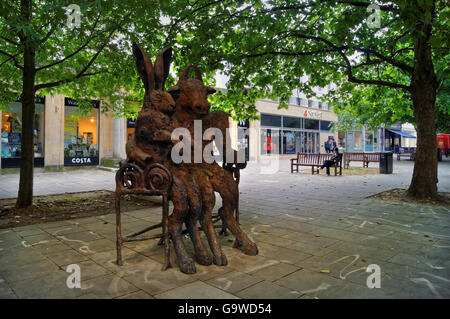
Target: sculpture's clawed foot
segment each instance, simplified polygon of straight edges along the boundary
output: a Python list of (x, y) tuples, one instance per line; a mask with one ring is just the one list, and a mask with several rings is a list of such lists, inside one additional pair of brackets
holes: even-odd
[(212, 264), (213, 263), (213, 259), (211, 255), (206, 252), (202, 252), (200, 253), (196, 252), (195, 255), (195, 261), (201, 265), (208, 266)]
[(243, 244), (241, 244), (236, 240), (233, 247), (235, 248), (239, 248), (242, 251), (247, 255), (257, 255), (258, 253), (259, 252), (256, 244), (250, 241), (248, 241)]
[(228, 262), (226, 257), (223, 253), (216, 256), (214, 256), (214, 264), (218, 266), (226, 266)]
[(194, 262), (194, 260), (190, 258), (186, 258), (188, 259), (181, 260), (178, 262), (181, 273), (182, 272), (186, 274), (192, 274), (196, 273), (196, 268)]

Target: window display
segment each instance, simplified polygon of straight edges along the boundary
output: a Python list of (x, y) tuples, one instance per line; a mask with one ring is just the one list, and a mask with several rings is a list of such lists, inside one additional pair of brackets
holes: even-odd
[(296, 152), (296, 142), (295, 144), (296, 137), (294, 132), (290, 131), (283, 131), (283, 154), (295, 154)]
[(261, 129), (261, 139), (260, 137), (261, 145), (261, 154), (264, 155), (276, 155), (280, 154), (281, 146), (281, 139), (280, 130), (278, 129)]
[[(320, 149), (320, 139), (319, 128), (323, 130), (329, 130), (333, 122), (287, 116), (277, 116), (265, 114), (261, 114), (261, 155), (280, 154), (296, 154), (297, 152), (314, 153), (319, 153)], [(276, 129), (267, 128), (276, 125), (278, 123), (280, 126)]]
[(373, 131), (365, 131), (365, 151), (368, 152), (373, 152), (374, 150), (374, 135)]
[[(2, 168), (15, 167), (20, 167), (22, 127), (22, 105), (20, 101), (12, 102), (9, 108), (2, 112), (1, 121), (1, 146)], [(33, 133), (34, 137), (34, 150), (35, 166), (43, 166), (44, 160), (44, 99), (39, 97), (36, 97), (34, 125)]]
[(97, 108), (93, 108), (90, 114), (86, 117), (80, 117), (76, 118), (73, 114), (77, 111), (77, 106), (65, 106), (64, 131), (64, 165), (68, 166), (89, 165), (98, 165), (99, 161), (98, 148), (98, 119), (99, 111)]

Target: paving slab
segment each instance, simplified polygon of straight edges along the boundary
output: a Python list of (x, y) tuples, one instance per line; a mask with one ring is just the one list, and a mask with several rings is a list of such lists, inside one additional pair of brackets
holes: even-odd
[(156, 298), (163, 299), (238, 299), (237, 297), (222, 290), (212, 286), (200, 281), (196, 281), (198, 282), (190, 283), (185, 285), (160, 294), (155, 295)]
[(267, 281), (262, 281), (250, 287), (240, 291), (235, 295), (245, 299), (295, 299), (299, 298), (302, 294), (298, 291), (281, 286), (275, 284)]
[(206, 282), (207, 283), (221, 289), (231, 293), (235, 293), (248, 287), (253, 285), (263, 280), (263, 279), (244, 273), (236, 271), (232, 271), (223, 275), (218, 276)]
[[(124, 266), (116, 265), (115, 232), (115, 214), (39, 224), (0, 230), (0, 298), (184, 298), (303, 298), (450, 298), (450, 209), (442, 206), (386, 201), (366, 197), (386, 190), (406, 187), (411, 179), (412, 163), (394, 161), (394, 174), (383, 175), (327, 177), (323, 175), (291, 174), (288, 161), (281, 161), (279, 171), (272, 175), (261, 175), (260, 165), (252, 162), (241, 172), (240, 195), (241, 226), (258, 245), (259, 256), (248, 256), (238, 249), (232, 248), (234, 236), (218, 236), (229, 263), (225, 266), (206, 266), (196, 265), (197, 273), (193, 275), (181, 274), (172, 247), (171, 261), (173, 268), (161, 272), (164, 257), (162, 246), (157, 246), (158, 240), (125, 243), (122, 250)], [(94, 170), (80, 170), (75, 172), (41, 173), (37, 175), (36, 193), (43, 194), (101, 189), (114, 189), (114, 173)], [(123, 233), (131, 232), (161, 221), (161, 208), (151, 203), (151, 207), (123, 213)], [(82, 289), (69, 289), (65, 283), (69, 275), (65, 270), (68, 264), (77, 264), (81, 267)], [(450, 161), (439, 162), (439, 191), (450, 192)], [(370, 274), (365, 271), (370, 264), (379, 265), (381, 272), (381, 289), (368, 289), (366, 280)], [(7, 196), (18, 182), (18, 174), (2, 175), (0, 182), (0, 198)], [(193, 254), (192, 244), (187, 236), (184, 240), (189, 254)], [(221, 198), (217, 196), (215, 211), (221, 206)], [(14, 186), (8, 189), (4, 183)]]

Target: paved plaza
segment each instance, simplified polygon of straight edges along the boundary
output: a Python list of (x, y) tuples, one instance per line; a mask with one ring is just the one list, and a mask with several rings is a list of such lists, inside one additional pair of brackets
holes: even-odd
[[(201, 266), (196, 263), (197, 273), (193, 275), (182, 274), (176, 266), (162, 273), (163, 248), (157, 245), (157, 240), (126, 243), (123, 250), (124, 264), (121, 268), (115, 264), (115, 219), (114, 214), (0, 230), (0, 298), (260, 298), (450, 298), (450, 207), (383, 201), (366, 197), (393, 188), (407, 188), (411, 180), (413, 161), (394, 161), (394, 173), (389, 175), (341, 176), (311, 175), (306, 173), (290, 174), (288, 161), (282, 161), (276, 174), (262, 174), (270, 170), (262, 164), (250, 163), (241, 175), (240, 193), (241, 226), (258, 245), (259, 255), (249, 257), (233, 247), (233, 236), (220, 236), (228, 261), (228, 266)], [(37, 173), (35, 177), (35, 195), (104, 189), (114, 190), (114, 172), (96, 169), (63, 172)], [(128, 233), (160, 221), (161, 208), (123, 213), (123, 232)], [(0, 175), (0, 198), (16, 197), (17, 193), (18, 174)], [(439, 192), (450, 192), (450, 160), (439, 162)], [(68, 289), (66, 282), (69, 274), (66, 269), (69, 264), (78, 264), (81, 270), (81, 288)], [(366, 268), (373, 264), (379, 265), (381, 272), (381, 288), (368, 289)], [(186, 243), (192, 254), (190, 240), (186, 239)]]

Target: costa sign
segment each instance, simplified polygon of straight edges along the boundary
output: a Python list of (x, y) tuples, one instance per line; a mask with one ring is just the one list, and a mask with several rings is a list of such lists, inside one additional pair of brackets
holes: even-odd
[(303, 114), (305, 118), (306, 117), (317, 118), (322, 118), (322, 112), (315, 111), (311, 110), (305, 110)]
[(67, 166), (81, 166), (98, 165), (99, 163), (98, 157), (65, 157), (64, 161), (64, 165)]

